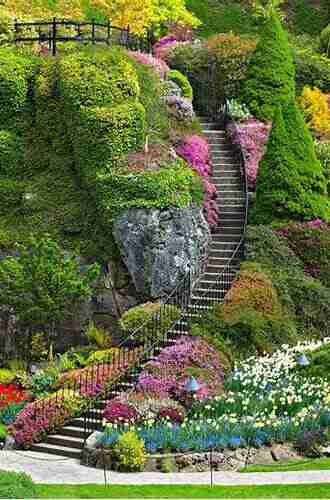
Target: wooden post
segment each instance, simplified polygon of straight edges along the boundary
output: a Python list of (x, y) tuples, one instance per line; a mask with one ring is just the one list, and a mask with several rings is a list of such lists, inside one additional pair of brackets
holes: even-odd
[(56, 56), (57, 50), (56, 40), (57, 38), (57, 22), (55, 17), (53, 18), (52, 35), (52, 55), (55, 56)]

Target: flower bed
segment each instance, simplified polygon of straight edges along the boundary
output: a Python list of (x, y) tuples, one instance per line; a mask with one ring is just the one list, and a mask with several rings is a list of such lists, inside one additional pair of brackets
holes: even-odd
[(205, 217), (210, 226), (213, 227), (217, 225), (218, 219), (217, 191), (215, 186), (209, 181), (209, 177), (212, 173), (212, 169), (210, 155), (209, 146), (206, 140), (197, 135), (193, 135), (184, 138), (176, 147), (176, 151), (179, 156), (186, 160), (193, 170), (194, 170), (203, 178), (204, 196), (203, 208)]
[[(226, 380), (224, 393), (205, 401), (195, 403), (182, 423), (174, 422), (167, 416), (148, 419), (141, 423), (108, 423), (100, 442), (106, 447), (111, 447), (124, 432), (134, 431), (139, 438), (143, 440), (146, 451), (152, 453), (166, 450), (175, 452), (196, 451), (206, 451), (212, 449), (258, 447), (276, 442), (299, 442), (302, 435), (310, 436), (330, 426), (330, 382), (317, 378), (311, 378), (304, 376), (303, 370), (297, 362), (301, 354), (311, 352), (319, 348), (323, 342), (299, 343), (294, 347), (284, 346), (272, 355), (250, 358), (240, 363)], [(162, 384), (154, 378), (152, 385), (165, 393), (172, 387), (171, 380), (165, 375)], [(167, 366), (171, 367), (173, 358), (167, 354), (163, 359), (162, 364), (156, 362), (156, 367), (159, 373), (161, 368)], [(177, 364), (185, 364), (186, 356), (179, 348), (175, 356)], [(165, 357), (169, 365), (165, 364)]]
[(240, 145), (245, 156), (246, 162), (246, 170), (249, 189), (254, 191), (256, 186), (256, 181), (259, 164), (265, 152), (265, 147), (267, 143), (271, 127), (271, 124), (262, 122), (254, 118), (249, 118), (249, 119), (241, 121), (237, 123), (232, 122), (228, 124), (227, 131), (228, 131), (232, 141), (236, 144)]

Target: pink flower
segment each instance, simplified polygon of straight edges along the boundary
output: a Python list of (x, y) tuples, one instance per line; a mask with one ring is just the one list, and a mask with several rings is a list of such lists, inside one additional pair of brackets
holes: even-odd
[(143, 53), (139, 51), (128, 51), (128, 54), (138, 62), (145, 65), (152, 67), (156, 71), (160, 78), (164, 80), (169, 69), (166, 63), (161, 59), (153, 56), (149, 54)]

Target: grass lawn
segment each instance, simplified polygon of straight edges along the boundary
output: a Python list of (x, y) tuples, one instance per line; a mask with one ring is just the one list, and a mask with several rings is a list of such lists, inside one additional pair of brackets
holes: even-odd
[(240, 472), (244, 473), (255, 472), (277, 472), (293, 471), (316, 470), (330, 470), (330, 458), (320, 458), (316, 459), (308, 459), (292, 461), (285, 462), (281, 462), (269, 465), (253, 465), (241, 468)]
[(211, 488), (207, 486), (173, 485), (128, 486), (110, 485), (106, 487), (101, 485), (88, 484), (82, 485), (37, 485), (37, 489), (39, 498), (50, 498), (54, 499), (69, 498), (114, 498), (137, 499), (142, 498), (165, 499), (170, 499), (174, 498), (181, 499), (210, 498), (243, 499), (247, 498), (252, 499), (266, 498), (281, 499), (293, 499), (307, 498), (312, 499), (321, 498), (323, 499), (330, 498), (330, 483), (323, 484), (303, 485), (277, 485), (255, 486), (218, 486)]

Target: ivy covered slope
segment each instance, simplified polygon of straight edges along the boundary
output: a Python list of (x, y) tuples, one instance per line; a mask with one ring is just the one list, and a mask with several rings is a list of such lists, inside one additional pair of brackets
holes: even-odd
[[(153, 168), (134, 168), (127, 160), (127, 155), (143, 149), (147, 132), (151, 141), (169, 148), (169, 128), (176, 129), (175, 117), (170, 119), (162, 96), (163, 84), (154, 70), (132, 60), (127, 53), (119, 49), (82, 49), (67, 51), (56, 58), (28, 55), (7, 49), (0, 50), (0, 105), (1, 109), (0, 152), (0, 247), (4, 250), (12, 248), (16, 242), (24, 242), (32, 235), (39, 237), (46, 232), (66, 247), (88, 257), (108, 258), (116, 254), (111, 228), (113, 217), (124, 208), (184, 206), (194, 202), (200, 205), (203, 195), (201, 181), (183, 160), (174, 157), (169, 161), (167, 157)], [(189, 126), (180, 125), (181, 129), (189, 131)]]

